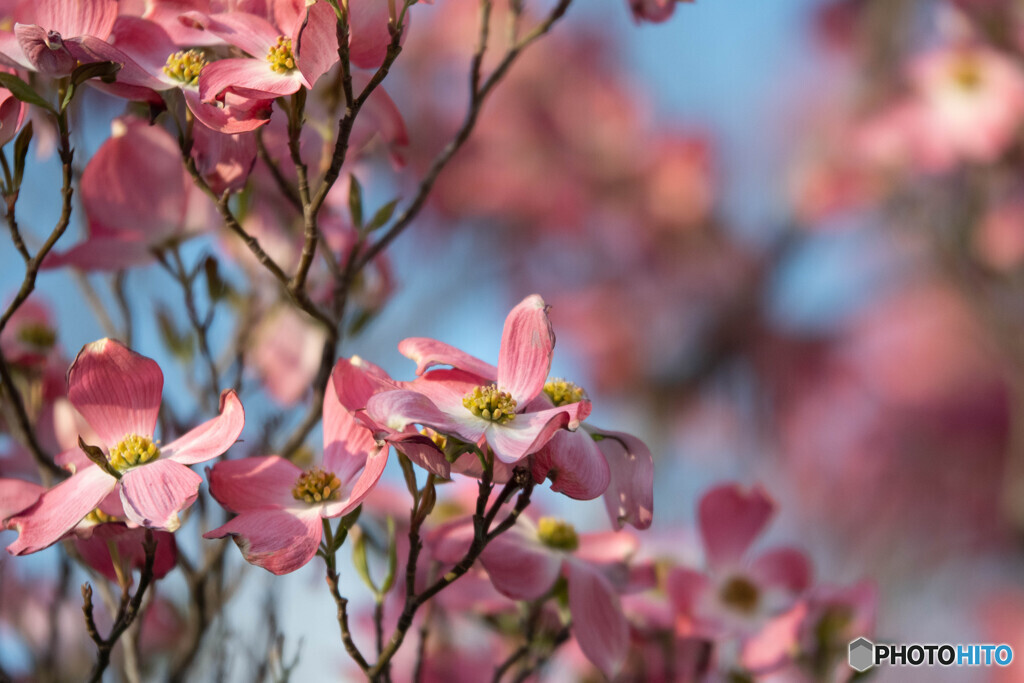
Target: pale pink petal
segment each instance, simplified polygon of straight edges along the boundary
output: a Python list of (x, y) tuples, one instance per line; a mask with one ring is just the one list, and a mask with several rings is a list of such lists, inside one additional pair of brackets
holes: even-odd
[(244, 512), (221, 527), (204, 534), (204, 538), (212, 539), (232, 536), (247, 561), (278, 575), (290, 573), (307, 564), (315, 555), (322, 538), (322, 527), (321, 518), (316, 508), (297, 513), (274, 509), (263, 509)]
[(60, 35), (50, 33), (45, 29), (37, 25), (15, 24), (14, 31), (21, 50), (25, 57), (31, 64), (33, 69), (51, 77), (59, 77), (68, 75), (76, 65), (76, 60), (65, 47), (64, 42)]
[(531, 295), (518, 304), (507, 316), (504, 327), (499, 357), (497, 377), (499, 388), (509, 392), (522, 407), (541, 392), (549, 374), (555, 340), (554, 334), (547, 312), (547, 306), (539, 295)]
[(160, 406), (163, 380), (162, 372), (156, 362), (133, 351), (116, 341), (108, 338), (83, 346), (68, 372), (68, 399), (105, 443), (92, 445), (112, 447), (128, 435), (147, 437), (153, 436)]
[(598, 497), (607, 490), (611, 479), (608, 462), (589, 434), (582, 430), (576, 432), (562, 431), (556, 432), (549, 442), (537, 453), (533, 460), (534, 479), (539, 482), (547, 478), (552, 479), (551, 490), (579, 500), (589, 500)]
[(0, 64), (11, 68), (32, 70), (35, 68), (22, 49), (20, 42), (16, 34), (12, 31), (0, 31)]
[(356, 508), (372, 491), (382, 476), (389, 454), (389, 449), (383, 447), (380, 451), (368, 457), (364, 468), (356, 479), (348, 496), (339, 501), (332, 501), (323, 505), (322, 513), (324, 517), (331, 518), (346, 514)]
[(490, 541), (480, 558), (495, 588), (508, 597), (517, 600), (534, 600), (551, 589), (559, 575), (565, 556), (542, 545), (536, 537), (536, 532), (527, 529), (521, 523)]
[(238, 192), (243, 188), (255, 163), (257, 152), (255, 135), (237, 134), (227, 134), (202, 125), (194, 127), (192, 155), (196, 162), (197, 168), (216, 194), (220, 195), (227, 191)]
[(162, 456), (179, 463), (189, 465), (207, 461), (224, 453), (236, 442), (244, 426), (244, 411), (240, 401), (234, 390), (225, 390), (220, 397), (220, 415), (191, 430), (179, 438), (168, 444), (161, 449)]
[(200, 99), (205, 102), (212, 102), (220, 98), (226, 92), (232, 92), (249, 99), (270, 99), (295, 93), (306, 84), (300, 72), (296, 71), (283, 74), (275, 72), (265, 59), (249, 59), (240, 58), (218, 60), (205, 67), (200, 75), (199, 86)]
[(751, 544), (768, 523), (774, 512), (774, 503), (759, 486), (746, 490), (735, 484), (729, 484), (716, 487), (705, 493), (699, 504), (698, 514), (700, 530), (709, 565), (720, 566), (737, 563), (743, 556)]
[(7, 91), (0, 90), (0, 147), (5, 145), (13, 139), (20, 128), (24, 118), (25, 112), (25, 105), (15, 98)]
[(639, 549), (639, 542), (637, 538), (628, 532), (599, 532), (579, 535), (579, 546), (574, 554), (579, 558), (597, 564), (607, 564), (625, 562)]
[(202, 480), (200, 476), (182, 464), (169, 460), (160, 459), (131, 469), (124, 473), (120, 480), (121, 498), (127, 519), (144, 527), (174, 531), (180, 526), (179, 512), (190, 506), (197, 496)]
[(653, 495), (654, 467), (651, 452), (641, 440), (629, 434), (595, 429), (595, 433), (605, 438), (595, 444), (603, 454), (609, 467), (611, 479), (605, 495), (605, 504), (613, 526), (619, 530), (627, 523), (638, 529), (646, 529), (651, 525), (653, 514)]
[(34, 504), (46, 490), (46, 488), (34, 483), (17, 479), (0, 479), (0, 525), (7, 519), (25, 510)]
[(117, 480), (98, 467), (94, 465), (81, 471), (42, 494), (37, 503), (23, 513), (10, 519), (7, 526), (19, 530), (19, 538), (7, 548), (12, 555), (22, 555), (36, 552), (49, 546), (59, 540), (90, 512), (95, 509), (100, 502), (117, 485)]
[(296, 33), (293, 37), (293, 43), (296, 47), (297, 63), (310, 87), (314, 86), (321, 76), (339, 61), (337, 34), (336, 28), (337, 22), (333, 9), (326, 2), (319, 2), (309, 7), (305, 25), (300, 29), (296, 26)]
[[(370, 143), (376, 136), (386, 145), (394, 163), (400, 167), (404, 164), (404, 158), (400, 150), (409, 144), (408, 130), (400, 111), (384, 87), (377, 87), (366, 101), (354, 125), (351, 140), (352, 149), (361, 149)], [(356, 74), (354, 81), (357, 85), (366, 78)]]
[(347, 482), (365, 465), (367, 458), (379, 450), (376, 440), (370, 430), (356, 421), (352, 414), (342, 405), (334, 388), (334, 380), (333, 375), (326, 388), (323, 406), (324, 467), (338, 476), (343, 482)]
[(557, 431), (565, 427), (574, 428), (580, 423), (577, 417), (585, 402), (534, 412), (518, 414), (511, 422), (504, 424), (491, 423), (487, 430), (488, 442), (498, 458), (507, 463), (517, 462), (526, 456), (540, 450), (554, 435)]
[(339, 401), (350, 411), (361, 410), (365, 408), (370, 397), (379, 392), (398, 389), (399, 385), (392, 380), (384, 371), (375, 365), (357, 357), (350, 359), (340, 358), (332, 371), (332, 382)]
[(806, 603), (799, 603), (783, 615), (772, 620), (762, 627), (758, 633), (744, 642), (741, 657), (743, 666), (753, 673), (770, 673), (776, 671), (778, 667), (792, 661), (792, 653), (799, 650), (798, 637), (801, 625), (806, 623), (808, 612)]
[(234, 12), (209, 15), (194, 11), (182, 13), (179, 20), (181, 24), (190, 28), (201, 29), (239, 48), (253, 57), (265, 62), (268, 52), (281, 34), (276, 28), (263, 18), (244, 12)]
[(116, 271), (147, 264), (154, 260), (152, 245), (141, 236), (126, 235), (122, 237), (90, 237), (85, 241), (63, 252), (50, 252), (43, 264), (43, 270), (70, 266), (89, 271)]
[(402, 340), (398, 346), (399, 352), (417, 363), (416, 374), (421, 375), (430, 368), (437, 365), (447, 365), (467, 372), (477, 376), (482, 380), (479, 384), (495, 382), (497, 378), (497, 368), (443, 342), (428, 338), (416, 337)]
[(489, 423), (481, 418), (477, 418), (463, 408), (466, 418), (458, 419), (441, 411), (429, 398), (415, 391), (400, 390), (380, 393), (371, 397), (367, 404), (367, 414), (376, 422), (383, 424), (396, 431), (402, 431), (409, 425), (414, 423), (424, 425), (445, 433), (456, 434), (468, 442), (477, 442), (482, 436)]
[(705, 574), (685, 567), (676, 567), (670, 571), (666, 580), (666, 590), (677, 612), (682, 615), (690, 617), (694, 616), (703, 597), (712, 589), (712, 583)]
[[(84, 63), (99, 61), (110, 61), (120, 64), (121, 68), (116, 75), (117, 83), (158, 90), (168, 89), (168, 84), (163, 80), (156, 77), (137, 63), (119, 47), (97, 38), (87, 37), (77, 41), (67, 43), (68, 50), (75, 58)], [(146, 24), (149, 22), (140, 22)]]
[[(134, 62), (158, 78), (163, 74), (162, 70), (168, 57), (179, 49), (162, 26), (152, 21), (136, 17), (120, 15), (115, 23), (109, 41)], [(117, 78), (120, 80), (120, 71)]]
[(34, 0), (34, 6), (37, 22), (47, 30), (56, 31), (66, 38), (82, 36), (93, 36), (104, 39), (109, 36), (118, 15), (117, 0)]
[(303, 470), (291, 462), (276, 455), (222, 461), (207, 469), (208, 483), (211, 495), (227, 510), (237, 513), (266, 508), (282, 508), (295, 506), (298, 502), (291, 493)]
[(439, 409), (450, 414), (458, 414), (464, 410), (463, 399), (467, 394), (483, 384), (478, 376), (456, 369), (436, 369), (417, 378), (412, 382), (403, 382), (404, 388), (413, 390), (428, 397)]
[(581, 649), (588, 659), (609, 678), (615, 677), (625, 660), (629, 644), (629, 628), (618, 596), (609, 580), (598, 570), (581, 561), (571, 560), (567, 563), (568, 573), (569, 607), (572, 617), (572, 631)]
[(759, 555), (752, 563), (750, 569), (750, 575), (761, 585), (780, 588), (795, 594), (801, 593), (811, 585), (812, 577), (812, 568), (810, 562), (804, 553), (794, 548), (776, 548)]

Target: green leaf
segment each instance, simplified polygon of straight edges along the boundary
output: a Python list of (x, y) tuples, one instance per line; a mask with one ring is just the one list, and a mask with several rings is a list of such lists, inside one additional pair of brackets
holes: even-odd
[(386, 595), (394, 585), (397, 574), (397, 550), (396, 527), (394, 519), (390, 515), (387, 519), (388, 547), (388, 570), (385, 578), (380, 590), (381, 595)]
[(366, 547), (366, 538), (364, 533), (357, 533), (353, 545), (352, 557), (354, 567), (361, 578), (375, 595), (379, 595), (380, 592), (374, 583), (370, 576)]
[(70, 77), (70, 81), (73, 86), (77, 86), (93, 78), (99, 78), (106, 83), (113, 83), (116, 78), (116, 74), (122, 69), (123, 65), (112, 61), (104, 61), (102, 62), (94, 62), (80, 65), (73, 70)]
[(111, 464), (101, 449), (95, 446), (91, 445), (85, 443), (80, 435), (78, 438), (78, 445), (83, 452), (91, 461), (116, 479), (120, 479), (121, 475)]
[(27, 83), (15, 75), (3, 72), (0, 72), (0, 85), (8, 89), (14, 97), (23, 102), (41, 107), (51, 112), (55, 112), (54, 107), (40, 95)]
[(363, 224), (363, 216), (362, 193), (361, 186), (355, 176), (350, 173), (349, 202), (350, 213), (354, 225), (357, 229), (361, 229)]
[(168, 349), (177, 357), (186, 362), (191, 360), (194, 354), (192, 335), (179, 333), (172, 316), (167, 308), (161, 307), (156, 312), (157, 320), (161, 336)]
[(14, 176), (13, 181), (15, 190), (19, 189), (21, 185), (24, 173), (28, 150), (33, 136), (33, 125), (32, 121), (28, 121), (23, 128), (16, 139), (14, 145)]
[(393, 215), (399, 200), (396, 198), (378, 209), (370, 221), (365, 227), (365, 232), (371, 232), (380, 228), (387, 224)]

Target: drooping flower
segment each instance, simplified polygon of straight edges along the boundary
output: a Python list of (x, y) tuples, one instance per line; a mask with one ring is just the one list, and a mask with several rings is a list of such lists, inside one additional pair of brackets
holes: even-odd
[(304, 470), (288, 460), (275, 455), (218, 462), (208, 473), (211, 494), (222, 506), (238, 515), (224, 525), (205, 534), (205, 538), (233, 537), (247, 561), (278, 575), (293, 572), (308, 563), (315, 555), (322, 538), (322, 520), (338, 517), (353, 511), (372, 490), (381, 476), (388, 457), (388, 447), (380, 448), (368, 430), (357, 423), (339, 401), (332, 382), (329, 382), (324, 399), (324, 448), (322, 464)]
[[(554, 334), (547, 315), (547, 306), (539, 295), (531, 295), (516, 306), (506, 318), (497, 369), (435, 340), (417, 340), (417, 346), (426, 360), (419, 362), (421, 370), (431, 365), (432, 350), (443, 350), (447, 357), (457, 357), (464, 372), (445, 381), (418, 382), (413, 389), (375, 394), (367, 403), (367, 413), (374, 421), (401, 430), (413, 422), (455, 436), (469, 443), (486, 442), (502, 462), (513, 463), (540, 449), (564, 426), (574, 430), (590, 411), (590, 401), (583, 400), (552, 408), (534, 402), (542, 392), (550, 368), (554, 342)], [(492, 376), (497, 380), (492, 383), (480, 379)]]
[(244, 412), (234, 390), (222, 393), (219, 415), (163, 446), (153, 440), (161, 399), (163, 376), (157, 363), (108, 338), (84, 346), (68, 371), (68, 399), (95, 432), (101, 443), (83, 444), (100, 463), (83, 465), (80, 454), (66, 451), (57, 461), (74, 466), (74, 475), (43, 493), (33, 506), (10, 519), (7, 527), (19, 530), (19, 538), (7, 548), (14, 556), (36, 552), (53, 544), (95, 510), (110, 493), (117, 490), (126, 520), (135, 525), (172, 531), (180, 525), (179, 513), (195, 500), (202, 479), (187, 466), (209, 460), (225, 452), (237, 439), (244, 425)]
[(104, 41), (110, 34), (118, 13), (117, 0), (39, 0), (25, 6), (23, 10), (32, 13), (34, 20), (30, 23), (16, 23), (13, 31), (0, 32), (0, 62), (10, 67), (36, 71), (51, 77), (67, 76), (81, 62), (91, 60), (80, 52), (79, 48), (82, 38), (91, 36)]

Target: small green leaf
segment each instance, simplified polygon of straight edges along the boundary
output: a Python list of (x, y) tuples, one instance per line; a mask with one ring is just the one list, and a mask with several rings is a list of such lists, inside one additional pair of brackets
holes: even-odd
[(396, 527), (394, 519), (388, 516), (387, 521), (388, 543), (388, 570), (385, 578), (380, 590), (381, 595), (386, 595), (394, 585), (397, 574), (397, 550)]
[(355, 534), (352, 554), (353, 564), (357, 572), (364, 582), (376, 596), (380, 593), (370, 576), (367, 555), (365, 534), (360, 532)]
[(95, 464), (115, 478), (120, 479), (121, 475), (110, 463), (106, 456), (100, 448), (85, 443), (81, 436), (78, 437), (78, 445), (85, 455)]
[(16, 139), (14, 145), (14, 176), (13, 181), (15, 190), (19, 189), (21, 185), (24, 173), (28, 150), (33, 136), (33, 125), (32, 121), (28, 121), (23, 128)]
[(80, 65), (73, 70), (71, 74), (70, 81), (72, 85), (77, 86), (93, 78), (99, 78), (105, 83), (113, 83), (116, 78), (116, 74), (122, 69), (123, 65), (115, 62), (107, 61), (95, 62)]
[(55, 112), (54, 107), (40, 95), (27, 83), (15, 75), (3, 72), (0, 72), (0, 85), (8, 89), (14, 97), (23, 102), (41, 107), (51, 112)]
[(365, 227), (365, 232), (371, 232), (380, 228), (387, 224), (393, 215), (399, 200), (396, 198), (378, 209), (370, 221)]
[(350, 174), (349, 201), (349, 205), (351, 217), (353, 224), (357, 229), (361, 229), (363, 224), (362, 191), (360, 184), (354, 175)]

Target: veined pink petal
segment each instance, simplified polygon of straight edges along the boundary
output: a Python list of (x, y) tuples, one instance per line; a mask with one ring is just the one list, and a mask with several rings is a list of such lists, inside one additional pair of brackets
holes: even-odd
[(555, 340), (554, 333), (547, 312), (547, 306), (539, 295), (531, 295), (518, 304), (508, 315), (505, 322), (499, 356), (497, 379), (499, 388), (509, 392), (520, 405), (525, 405), (541, 392), (549, 374)]
[(361, 68), (376, 69), (384, 60), (390, 39), (388, 0), (352, 0), (349, 4), (350, 42), (350, 58), (353, 64)]
[(386, 437), (387, 442), (417, 465), (443, 479), (450, 479), (451, 467), (444, 454), (430, 438), (415, 432), (399, 433)]
[(705, 574), (685, 567), (676, 567), (670, 571), (666, 580), (666, 587), (669, 597), (678, 613), (690, 617), (695, 616), (698, 607), (703, 597), (712, 587), (711, 581)]
[[(220, 195), (227, 191), (241, 191), (245, 184), (256, 160), (257, 148), (255, 136), (240, 134), (227, 134), (202, 125), (194, 127), (192, 155), (199, 171), (210, 185), (214, 192)], [(203, 105), (209, 107), (214, 105)]]
[(207, 469), (208, 482), (211, 495), (227, 510), (237, 513), (266, 508), (284, 508), (298, 504), (291, 492), (303, 470), (288, 460), (275, 455), (222, 461)]
[(161, 451), (163, 457), (185, 465), (192, 465), (212, 459), (226, 452), (237, 440), (244, 426), (244, 410), (235, 390), (226, 390), (220, 396), (220, 413), (218, 417), (211, 419), (163, 447)]
[(83, 346), (68, 372), (68, 398), (108, 447), (114, 446), (126, 436), (132, 434), (143, 437), (153, 437), (160, 404), (163, 380), (162, 372), (156, 362), (129, 349), (117, 341), (107, 338)]
[(297, 63), (310, 87), (314, 86), (321, 76), (339, 61), (336, 25), (337, 21), (333, 10), (326, 2), (318, 2), (308, 8), (308, 12), (305, 23), (296, 27), (293, 43), (296, 47)]
[(11, 68), (32, 70), (35, 68), (22, 49), (20, 42), (16, 34), (12, 31), (0, 31), (0, 64)]
[(221, 538), (231, 535), (247, 561), (278, 575), (290, 573), (307, 564), (315, 555), (322, 537), (321, 518), (317, 509), (313, 508), (299, 513), (275, 509), (266, 509), (246, 511), (222, 526), (205, 534), (204, 538)]
[[(115, 23), (109, 41), (139, 66), (148, 71), (155, 77), (159, 77), (168, 57), (179, 49), (163, 27), (153, 21), (137, 17), (120, 15)], [(120, 80), (120, 71), (117, 78)]]
[(224, 106), (202, 102), (198, 92), (191, 90), (184, 90), (184, 96), (189, 110), (195, 115), (196, 119), (206, 127), (224, 134), (238, 134), (252, 131), (268, 123), (272, 112), (273, 99), (257, 100), (246, 100), (247, 104), (243, 106), (230, 105)]
[(488, 381), (481, 382), (481, 377), (456, 369), (436, 369), (417, 378), (412, 382), (405, 382), (403, 388), (409, 389), (426, 396), (443, 412), (455, 415), (459, 414), (464, 410), (463, 399), (467, 394)]
[(551, 490), (579, 500), (590, 500), (596, 498), (605, 492), (611, 480), (609, 466), (604, 455), (587, 432), (580, 430), (575, 432), (563, 431), (556, 432), (549, 442), (537, 453), (533, 460), (534, 479), (541, 482), (546, 477), (552, 477)]
[(44, 28), (37, 25), (15, 24), (14, 31), (21, 50), (26, 59), (31, 63), (33, 69), (51, 77), (61, 77), (69, 74), (77, 62), (64, 45), (65, 41), (59, 34), (52, 34)]
[(528, 455), (539, 451), (554, 435), (557, 431), (565, 427), (574, 428), (579, 424), (577, 417), (583, 403), (577, 403), (541, 411), (517, 414), (511, 422), (504, 424), (490, 423), (486, 432), (488, 442), (497, 457), (507, 463), (517, 462)]
[(420, 337), (403, 339), (398, 346), (399, 352), (417, 363), (416, 374), (421, 375), (430, 368), (437, 365), (447, 365), (478, 376), (483, 380), (481, 384), (496, 381), (498, 372), (496, 367), (472, 356), (448, 344), (433, 339)]
[(2, 146), (14, 138), (20, 128), (24, 118), (25, 112), (25, 106), (11, 94), (7, 91), (0, 91), (0, 146)]
[(19, 513), (32, 506), (46, 490), (46, 488), (34, 483), (17, 479), (0, 479), (0, 525), (7, 519)]
[(456, 434), (468, 442), (477, 442), (482, 436), (489, 423), (464, 409), (466, 419), (460, 419), (443, 412), (427, 397), (415, 391), (399, 390), (380, 393), (371, 397), (367, 404), (367, 414), (376, 422), (383, 424), (396, 431), (403, 431), (407, 425), (415, 423), (425, 425), (442, 432)]
[(579, 535), (579, 546), (573, 555), (579, 558), (595, 564), (608, 564), (624, 562), (637, 551), (640, 545), (638, 539), (628, 532), (598, 532)]
[(309, 87), (300, 71), (295, 71), (282, 74), (274, 71), (265, 59), (240, 59), (220, 59), (205, 67), (200, 75), (199, 90), (201, 101), (212, 102), (220, 98), (224, 92), (231, 92), (250, 99), (270, 99), (295, 93), (303, 86)]
[(341, 404), (350, 411), (361, 410), (365, 408), (370, 397), (377, 393), (401, 388), (384, 371), (375, 365), (357, 357), (350, 359), (340, 358), (332, 371), (332, 382), (336, 394)]
[(180, 23), (189, 27), (202, 29), (260, 60), (264, 60), (280, 34), (274, 26), (264, 19), (255, 15), (240, 11), (208, 15), (198, 12), (193, 11), (183, 13), (179, 18)]
[(94, 465), (81, 471), (42, 494), (38, 501), (31, 508), (9, 520), (7, 526), (19, 530), (19, 538), (7, 547), (8, 551), (15, 556), (38, 552), (59, 540), (100, 503), (103, 498), (116, 486), (117, 480), (98, 467)]
[(428, 535), (427, 540), (431, 557), (442, 563), (455, 564), (463, 557), (468, 550), (472, 542), (474, 533), (471, 519), (467, 517), (445, 523), (434, 530)]
[(322, 515), (330, 519), (350, 512), (356, 508), (376, 486), (382, 475), (389, 455), (389, 449), (384, 448), (368, 457), (364, 468), (360, 473), (347, 497), (339, 501), (335, 501), (324, 504), (322, 510)]
[(768, 523), (775, 509), (774, 503), (759, 486), (746, 490), (735, 484), (729, 484), (716, 487), (705, 493), (699, 504), (698, 511), (699, 526), (709, 565), (715, 567), (736, 563), (742, 558), (751, 544)]
[[(145, 529), (137, 528), (128, 528), (118, 523), (99, 524), (88, 538), (75, 538), (75, 546), (83, 560), (91, 567), (112, 581), (117, 581), (117, 576), (111, 558), (108, 542), (115, 543), (119, 557), (128, 569), (129, 580), (131, 569), (142, 569), (145, 565), (145, 552), (143, 544), (145, 539)], [(157, 544), (154, 557), (153, 574), (155, 579), (161, 579), (175, 567), (177, 556), (177, 551), (173, 533), (154, 531), (154, 538)]]
[(605, 495), (605, 504), (613, 526), (620, 530), (626, 522), (638, 529), (646, 529), (651, 525), (653, 514), (653, 488), (654, 472), (653, 459), (649, 449), (641, 440), (629, 434), (596, 429), (593, 431), (605, 438), (595, 444), (603, 454), (609, 467), (611, 480)]
[(497, 537), (488, 544), (480, 558), (495, 588), (505, 595), (516, 600), (532, 600), (541, 596), (553, 586), (561, 571), (563, 562), (566, 556), (543, 546), (536, 538), (536, 533), (527, 530), (522, 522)]
[(750, 569), (750, 574), (759, 584), (769, 586), (781, 588), (793, 594), (799, 594), (811, 586), (813, 570), (807, 556), (802, 552), (794, 548), (775, 548), (759, 555), (753, 562)]
[(118, 14), (117, 0), (35, 0), (36, 21), (45, 29), (58, 32), (65, 38), (84, 36), (93, 36), (105, 40), (110, 34)]
[(164, 459), (154, 461), (131, 469), (124, 473), (120, 480), (121, 498), (127, 519), (147, 528), (175, 531), (180, 525), (178, 513), (191, 505), (197, 496), (202, 479), (199, 475), (180, 463)]
[[(117, 82), (126, 85), (130, 85), (159, 90), (168, 89), (168, 83), (156, 77), (137, 63), (118, 46), (113, 45), (101, 39), (92, 37), (85, 37), (78, 41), (67, 43), (69, 52), (81, 62), (86, 63), (97, 61), (111, 61), (122, 65), (116, 76)], [(139, 20), (143, 24), (150, 23)]]
[(568, 574), (569, 608), (572, 615), (572, 631), (581, 649), (588, 659), (610, 679), (615, 677), (625, 660), (629, 644), (629, 627), (622, 609), (619, 598), (609, 580), (603, 576), (599, 570), (580, 561), (571, 559), (567, 562)]
[(358, 423), (351, 413), (342, 405), (335, 390), (333, 374), (326, 388), (323, 404), (324, 467), (338, 476), (343, 482), (347, 482), (364, 466), (368, 458), (379, 450), (376, 440), (370, 430)]

